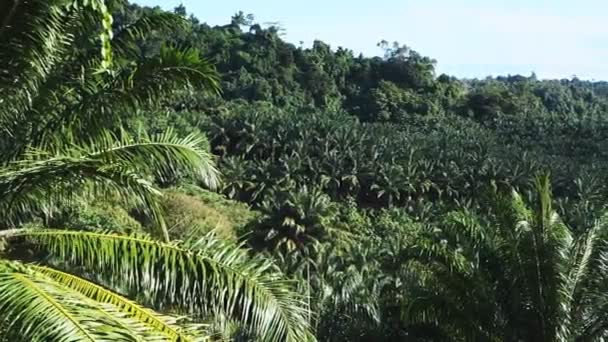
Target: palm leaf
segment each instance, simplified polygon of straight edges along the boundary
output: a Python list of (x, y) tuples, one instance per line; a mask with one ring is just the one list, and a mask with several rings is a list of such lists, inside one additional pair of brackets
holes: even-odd
[(140, 208), (157, 223), (166, 239), (168, 238), (158, 201), (161, 194), (151, 182), (146, 175), (159, 175), (164, 177), (176, 174), (194, 174), (213, 188), (218, 185), (217, 171), (214, 166), (212, 157), (204, 148), (205, 139), (194, 134), (180, 140), (170, 131), (154, 138), (133, 139), (124, 132), (120, 139), (107, 132), (101, 137), (83, 146), (56, 147), (49, 151), (32, 150), (25, 155), (25, 159), (14, 162), (0, 170), (0, 208), (4, 210), (6, 220), (18, 221), (21, 217), (51, 208), (59, 202), (72, 198), (97, 198), (101, 196), (117, 198), (132, 208)]
[(181, 28), (183, 28), (188, 24), (187, 20), (176, 14), (163, 11), (146, 14), (139, 18), (134, 22), (119, 28), (117, 33), (113, 37), (111, 42), (115, 52), (123, 57), (133, 60), (139, 58), (136, 47), (139, 40), (144, 40), (154, 34), (160, 32), (167, 32)]
[(100, 274), (112, 276), (112, 281), (125, 286), (136, 293), (146, 293), (156, 300), (155, 305), (162, 309), (178, 308), (187, 313), (205, 316), (212, 314), (224, 314), (239, 320), (266, 341), (305, 341), (313, 339), (306, 324), (307, 307), (302, 297), (293, 291), (290, 282), (286, 281), (270, 261), (248, 257), (246, 252), (235, 246), (208, 236), (187, 246), (176, 242), (161, 242), (142, 235), (127, 236), (107, 233), (53, 230), (26, 229), (13, 233), (12, 237), (22, 237), (59, 259), (94, 270)]
[(152, 329), (159, 331), (172, 341), (184, 341), (182, 342), (195, 341), (192, 337), (182, 333), (180, 328), (165, 321), (166, 318), (150, 310), (145, 308), (130, 300), (116, 293), (90, 281), (56, 269), (42, 266), (30, 265), (29, 268), (46, 276), (96, 301), (113, 305), (133, 319), (135, 319), (142, 324), (148, 325)]
[(101, 68), (105, 69), (110, 66), (112, 59), (110, 40), (112, 35), (112, 17), (103, 0), (69, 1), (31, 1), (9, 0), (1, 7), (5, 9), (0, 16), (0, 94), (2, 94), (3, 104), (0, 108), (0, 119), (16, 118), (31, 106), (32, 100), (39, 94), (41, 85), (57, 66), (61, 65), (71, 52), (70, 47), (76, 35), (97, 24), (101, 24), (98, 36), (101, 42)]
[(43, 137), (40, 142), (48, 142), (55, 138), (70, 134), (76, 137), (88, 137), (95, 136), (104, 129), (112, 129), (121, 124), (125, 123), (142, 112), (142, 109), (152, 108), (176, 92), (192, 87), (201, 88), (215, 93), (219, 92), (219, 78), (215, 69), (209, 62), (201, 57), (197, 49), (182, 49), (162, 47), (158, 56), (144, 58), (139, 61), (118, 67), (109, 72), (100, 74), (91, 66), (87, 66), (82, 75), (74, 75), (74, 79), (79, 80), (75, 87), (76, 91), (61, 95), (68, 98), (61, 102), (61, 110), (49, 113), (46, 123), (37, 130)]
[(151, 138), (146, 136), (135, 139), (123, 131), (120, 139), (106, 130), (99, 138), (90, 142), (84, 151), (89, 158), (101, 160), (109, 165), (120, 164), (127, 165), (143, 174), (155, 174), (162, 178), (175, 176), (181, 173), (194, 175), (200, 181), (210, 188), (215, 189), (219, 186), (218, 172), (214, 164), (214, 157), (207, 150), (207, 142), (204, 136), (197, 134), (191, 134), (181, 139), (170, 129)]
[(167, 337), (123, 312), (113, 305), (97, 302), (39, 273), (33, 271), (26, 266), (13, 262), (1, 261), (0, 266), (0, 313), (9, 323), (9, 334), (15, 334), (14, 338), (21, 340), (50, 341), (167, 341)]
[[(67, 16), (63, 13), (57, 5), (58, 1), (41, 1), (29, 2), (13, 0), (7, 2), (7, 7), (1, 18), (2, 22), (0, 29), (0, 93), (2, 97), (2, 106), (0, 106), (0, 114), (2, 119), (13, 117), (28, 108), (32, 97), (38, 92), (38, 86), (57, 64), (61, 62), (73, 37), (69, 34), (73, 21), (65, 20)], [(29, 18), (23, 22), (18, 22), (19, 18)]]

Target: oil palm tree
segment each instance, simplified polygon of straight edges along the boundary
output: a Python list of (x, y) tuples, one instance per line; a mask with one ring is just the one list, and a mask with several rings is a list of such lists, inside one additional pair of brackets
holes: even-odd
[[(2, 227), (0, 233), (0, 339), (11, 341), (191, 341), (209, 338), (203, 323), (215, 317), (226, 317), (240, 323), (253, 335), (268, 341), (304, 341), (312, 339), (304, 318), (307, 313), (305, 302), (269, 261), (250, 257), (240, 246), (208, 236), (186, 241), (169, 241), (158, 204), (162, 195), (153, 182), (154, 177), (169, 177), (186, 172), (196, 176), (210, 186), (217, 185), (217, 173), (203, 137), (195, 135), (180, 138), (170, 131), (152, 137), (123, 128), (137, 113), (185, 86), (205, 86), (212, 91), (217, 90), (217, 76), (213, 69), (196, 51), (164, 48), (155, 56), (134, 57), (132, 40), (144, 38), (154, 28), (166, 29), (174, 24), (183, 24), (178, 17), (162, 14), (146, 17), (117, 30), (112, 30), (110, 10), (119, 1), (86, 0), (9, 0), (0, 5), (0, 123), (1, 130), (0, 201)], [(62, 230), (22, 224), (69, 201), (98, 200), (102, 198), (120, 201), (129, 207), (139, 209), (152, 218), (157, 228), (148, 234), (127, 235), (111, 232)]]
[(260, 211), (264, 214), (255, 225), (251, 240), (252, 245), (262, 249), (275, 250), (286, 253), (296, 251), (304, 252), (312, 243), (338, 231), (331, 226), (330, 219), (336, 210), (335, 206), (321, 190), (317, 188), (310, 190), (305, 185), (299, 189), (290, 186), (286, 189), (273, 189), (269, 200), (263, 201)]
[(605, 289), (608, 284), (607, 251), (603, 238), (608, 228), (605, 217), (579, 236), (574, 236), (553, 209), (549, 178), (543, 175), (535, 180), (536, 202), (532, 209), (516, 191), (507, 199), (498, 201), (493, 222), (485, 223), (468, 213), (462, 212), (452, 213), (440, 228), (435, 227), (416, 239), (406, 253), (418, 266), (423, 265), (421, 285), (406, 306), (404, 317), (410, 322), (412, 331), (437, 333), (449, 340), (486, 341), (599, 341), (606, 333), (608, 320)]

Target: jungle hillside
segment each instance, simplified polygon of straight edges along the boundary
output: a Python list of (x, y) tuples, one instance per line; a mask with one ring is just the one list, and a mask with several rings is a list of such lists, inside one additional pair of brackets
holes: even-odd
[(254, 15), (238, 12), (222, 25), (212, 27), (180, 5), (172, 11), (141, 6), (122, 0), (4, 0), (0, 2), (0, 326), (1, 342), (40, 341), (262, 341), (267, 342), (359, 341), (600, 342), (608, 336), (608, 82), (567, 79), (545, 80), (533, 74), (467, 79), (437, 73), (435, 60), (400, 42), (378, 41), (382, 56), (357, 55), (346, 47), (335, 47), (318, 40), (310, 48), (285, 41), (279, 25), (258, 23)]

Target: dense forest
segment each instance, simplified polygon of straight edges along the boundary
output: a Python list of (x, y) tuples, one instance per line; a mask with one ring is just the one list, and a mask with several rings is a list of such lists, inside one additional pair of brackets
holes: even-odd
[(365, 56), (318, 41), (308, 48), (284, 41), (281, 27), (256, 23), (254, 15), (238, 12), (222, 26), (210, 26), (180, 6), (170, 12), (115, 0), (9, 0), (0, 2), (0, 216), (0, 341), (353, 341), (604, 341), (608, 336), (608, 82), (590, 82), (577, 79), (541, 80), (534, 76), (511, 75), (484, 79), (460, 79), (435, 72), (436, 61), (400, 43), (378, 42), (382, 56)]

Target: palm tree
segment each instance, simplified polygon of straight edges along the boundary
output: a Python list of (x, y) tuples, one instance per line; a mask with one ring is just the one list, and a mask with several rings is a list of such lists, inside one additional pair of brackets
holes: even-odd
[(380, 322), (380, 311), (378, 305), (379, 294), (382, 284), (378, 276), (378, 265), (372, 258), (370, 245), (366, 243), (349, 244), (340, 239), (331, 243), (318, 244), (313, 260), (306, 260), (300, 268), (309, 264), (315, 269), (309, 279), (310, 286), (313, 290), (312, 305), (316, 314), (314, 323), (317, 335), (327, 341), (337, 341), (354, 340), (358, 337), (365, 336), (372, 336)]
[[(209, 338), (203, 323), (221, 316), (238, 321), (253, 335), (268, 341), (304, 341), (313, 339), (305, 322), (306, 304), (270, 261), (250, 257), (240, 246), (208, 236), (188, 241), (171, 241), (163, 223), (159, 203), (162, 195), (151, 179), (186, 173), (193, 175), (212, 187), (218, 183), (216, 170), (203, 137), (196, 135), (179, 138), (171, 131), (152, 137), (123, 128), (138, 113), (186, 86), (205, 86), (212, 91), (217, 90), (217, 76), (213, 68), (194, 50), (161, 49), (157, 56), (135, 58), (133, 40), (144, 38), (150, 32), (183, 23), (178, 17), (165, 14), (152, 15), (113, 32), (110, 11), (119, 1), (10, 0), (0, 4), (0, 126), (2, 130), (0, 176), (0, 202), (2, 226), (0, 234), (0, 339), (11, 341), (191, 341)], [(22, 226), (36, 216), (50, 212), (68, 201), (87, 201), (103, 198), (117, 200), (148, 215), (158, 228), (149, 234), (124, 235), (115, 232), (79, 231), (46, 228), (33, 224)]]
[(284, 189), (273, 189), (269, 200), (263, 201), (260, 211), (265, 215), (255, 223), (254, 231), (250, 239), (251, 244), (257, 248), (262, 249), (276, 250), (283, 253), (299, 251), (305, 254), (308, 246), (330, 234), (340, 233), (337, 229), (331, 228), (330, 217), (335, 214), (335, 204), (331, 202), (330, 198), (317, 188), (310, 190), (306, 185), (298, 189), (291, 187)]
[(467, 212), (452, 213), (441, 228), (436, 227), (421, 235), (408, 249), (406, 259), (417, 260), (410, 265), (422, 265), (420, 287), (413, 291), (411, 300), (406, 306), (404, 315), (410, 324), (410, 331), (422, 334), (433, 333), (449, 340), (486, 341), (600, 341), (608, 332), (608, 295), (604, 292), (608, 283), (608, 251), (602, 239), (608, 228), (605, 217), (576, 238), (553, 210), (548, 176), (536, 178), (536, 206), (532, 210), (516, 191), (507, 199), (498, 201), (494, 217), (495, 221), (488, 225)]

